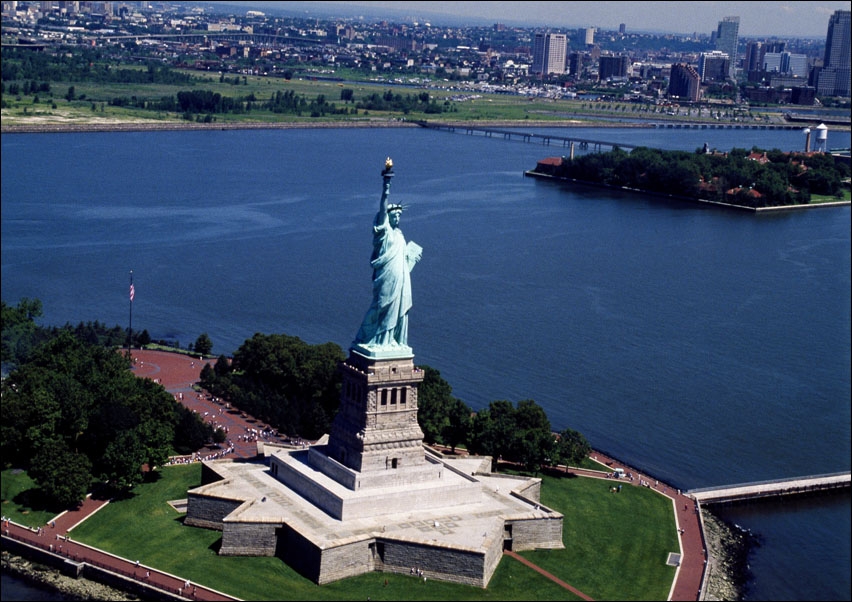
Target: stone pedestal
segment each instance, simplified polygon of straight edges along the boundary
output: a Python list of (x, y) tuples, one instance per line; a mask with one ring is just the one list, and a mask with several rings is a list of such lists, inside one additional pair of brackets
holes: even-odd
[(439, 467), (425, 461), (425, 452), (422, 445), (423, 435), (417, 420), (417, 388), (424, 376), (423, 371), (413, 365), (413, 355), (371, 357), (354, 348), (342, 366), (343, 377), (340, 408), (333, 422), (325, 452), (327, 457), (358, 474), (359, 487), (399, 485), (439, 478)]

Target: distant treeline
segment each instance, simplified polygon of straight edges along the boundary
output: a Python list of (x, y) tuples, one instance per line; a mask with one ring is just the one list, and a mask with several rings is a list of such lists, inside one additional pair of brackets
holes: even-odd
[[(55, 84), (61, 82), (72, 84), (60, 93), (67, 101), (86, 100), (95, 103), (105, 102), (111, 106), (135, 108), (149, 111), (179, 113), (187, 120), (212, 121), (216, 115), (262, 112), (319, 118), (338, 115), (346, 116), (373, 111), (438, 114), (455, 110), (449, 100), (439, 103), (426, 92), (402, 95), (389, 90), (383, 93), (370, 93), (359, 99), (352, 88), (341, 88), (339, 105), (322, 93), (311, 99), (293, 92), (276, 91), (267, 99), (260, 99), (253, 93), (231, 96), (208, 90), (183, 90), (171, 95), (155, 97), (151, 95), (138, 94), (100, 98), (78, 94), (73, 83), (84, 83), (191, 86), (210, 81), (175, 69), (154, 60), (148, 60), (142, 68), (116, 66), (114, 57), (109, 57), (97, 50), (77, 49), (64, 53), (40, 53), (14, 48), (3, 48), (2, 53), (2, 92), (16, 95), (55, 94)], [(222, 75), (220, 81), (239, 85), (240, 77), (229, 80)]]
[(803, 204), (809, 203), (813, 194), (842, 197), (843, 180), (849, 178), (849, 166), (835, 161), (831, 155), (820, 153), (786, 153), (776, 149), (766, 151), (755, 147), (751, 151), (736, 148), (727, 153), (714, 152), (704, 148), (694, 152), (661, 150), (644, 147), (639, 147), (628, 153), (618, 147), (607, 153), (591, 153), (570, 159), (565, 157), (557, 164), (540, 162), (534, 171), (556, 177), (612, 186), (635, 189), (698, 200), (707, 200), (756, 208)]

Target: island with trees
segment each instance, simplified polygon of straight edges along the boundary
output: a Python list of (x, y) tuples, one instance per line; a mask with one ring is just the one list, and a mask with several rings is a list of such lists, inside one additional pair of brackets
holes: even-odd
[(818, 152), (783, 152), (777, 149), (765, 150), (755, 147), (750, 150), (736, 148), (724, 153), (705, 148), (698, 149), (694, 152), (665, 150), (639, 147), (629, 152), (615, 146), (611, 152), (586, 154), (575, 157), (551, 157), (539, 161), (534, 169), (524, 173), (528, 176), (558, 179), (562, 182), (602, 186), (669, 197), (678, 200), (710, 203), (752, 210), (806, 206), (836, 202), (849, 204), (849, 164), (836, 160), (832, 155)]

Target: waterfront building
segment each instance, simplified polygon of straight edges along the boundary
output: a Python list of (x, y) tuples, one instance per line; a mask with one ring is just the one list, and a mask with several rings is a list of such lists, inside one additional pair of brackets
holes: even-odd
[(536, 74), (546, 75), (553, 74), (563, 74), (566, 70), (567, 44), (567, 35), (563, 33), (544, 33), (540, 32), (535, 34), (533, 49), (533, 55), (532, 72)]
[(730, 58), (726, 53), (717, 50), (706, 53), (701, 53), (699, 57), (698, 70), (702, 82), (723, 81), (727, 78), (729, 72)]
[(837, 10), (829, 20), (826, 42), (826, 46), (823, 67), (819, 74), (817, 89), (818, 95), (850, 97), (852, 85), (852, 73), (850, 69), (850, 54), (852, 50), (850, 43), (850, 29), (852, 25), (852, 11), (846, 10)]
[(579, 79), (582, 74), (583, 68), (584, 57), (583, 53), (577, 52), (572, 52), (568, 57), (567, 67), (568, 65), (568, 73), (575, 79)]
[(744, 57), (743, 68), (744, 72), (748, 74), (752, 72), (761, 71), (763, 63), (763, 57), (766, 52), (766, 47), (764, 43), (759, 41), (749, 41), (746, 46), (745, 59)]
[(795, 54), (784, 51), (779, 53), (771, 52), (764, 53), (763, 71), (787, 74), (797, 77), (806, 78), (808, 75), (808, 65), (807, 56), (802, 54)]
[(693, 66), (683, 63), (672, 65), (668, 91), (668, 96), (676, 98), (696, 102), (700, 99), (700, 84), (701, 78), (697, 71)]
[(716, 49), (727, 54), (730, 60), (728, 75), (730, 79), (736, 79), (736, 68), (738, 52), (738, 31), (740, 18), (736, 16), (728, 16), (719, 22), (716, 32), (716, 38), (715, 43)]
[(629, 75), (631, 64), (629, 57), (621, 55), (620, 56), (602, 55), (599, 60), (599, 80), (602, 81), (617, 79), (623, 80)]

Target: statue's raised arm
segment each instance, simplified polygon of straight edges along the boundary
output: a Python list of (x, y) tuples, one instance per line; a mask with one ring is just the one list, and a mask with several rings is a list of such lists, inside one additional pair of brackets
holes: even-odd
[(392, 160), (388, 157), (382, 172), (383, 186), (379, 209), (373, 224), (373, 250), (371, 260), (373, 271), (373, 300), (354, 342), (355, 346), (368, 353), (383, 352), (411, 353), (407, 343), (408, 331), (408, 313), (412, 305), (410, 271), (421, 257), (422, 249), (413, 242), (407, 244), (399, 225), (403, 205), (389, 203), (390, 185), (394, 174)]

